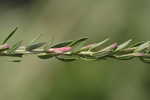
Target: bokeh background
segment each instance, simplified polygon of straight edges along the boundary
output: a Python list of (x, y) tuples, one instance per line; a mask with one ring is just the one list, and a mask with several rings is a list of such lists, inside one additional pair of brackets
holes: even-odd
[[(65, 63), (55, 59), (41, 60), (33, 56), (25, 56), (22, 62), (16, 63), (8, 62), (14, 58), (0, 57), (0, 100), (150, 100), (150, 65), (143, 63), (137, 59), (135, 59), (128, 61), (119, 61), (111, 59), (98, 61), (80, 61)], [(43, 34), (40, 41), (50, 41), (54, 44), (58, 42), (73, 39), (77, 39), (81, 37), (87, 36), (90, 38), (88, 42), (97, 42), (109, 37), (111, 43), (115, 41), (120, 43), (129, 39), (132, 38), (136, 41), (150, 40), (150, 0), (0, 0), (0, 38), (1, 42), (16, 26), (20, 28), (19, 29), (14, 37), (9, 42), (9, 44), (13, 44), (18, 40), (24, 40), (24, 44), (26, 44), (39, 34)]]

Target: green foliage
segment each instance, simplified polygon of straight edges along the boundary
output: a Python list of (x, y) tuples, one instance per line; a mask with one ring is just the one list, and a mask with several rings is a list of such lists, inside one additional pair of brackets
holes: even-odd
[[(46, 42), (37, 42), (41, 35), (38, 36), (31, 41), (31, 43), (26, 46), (22, 46), (22, 41), (15, 42), (17, 43), (11, 46), (10, 46), (6, 44), (8, 40), (12, 37), (18, 28), (15, 28), (5, 39), (0, 46), (0, 56), (20, 57), (23, 57), (23, 55), (30, 54), (35, 54), (38, 58), (43, 59), (49, 59), (54, 57), (59, 60), (66, 62), (69, 62), (74, 61), (79, 59), (88, 60), (96, 60), (108, 58), (112, 58), (122, 60), (129, 60), (133, 58), (137, 57), (142, 61), (146, 63), (150, 63), (150, 41), (144, 42), (139, 42), (135, 44), (131, 45), (132, 39), (129, 40), (119, 45), (117, 44), (119, 43), (114, 43), (108, 46), (104, 47), (102, 45), (106, 43), (109, 39), (106, 39), (98, 43), (88, 44), (90, 45), (85, 45), (85, 43), (88, 38), (86, 37), (81, 38), (76, 40), (65, 41), (52, 46), (48, 45), (48, 43)], [(19, 62), (22, 60), (18, 59), (20, 60), (12, 60), (12, 62)], [(98, 49), (101, 48), (103, 49)]]
[(16, 27), (5, 39), (2, 43), (3, 44), (4, 44), (14, 35), (18, 28)]

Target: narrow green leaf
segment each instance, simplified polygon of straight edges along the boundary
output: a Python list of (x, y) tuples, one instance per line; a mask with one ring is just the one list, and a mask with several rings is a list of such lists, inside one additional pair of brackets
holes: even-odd
[(109, 51), (101, 51), (103, 52), (94, 53), (93, 56), (97, 59), (102, 59), (106, 57), (112, 53)]
[(99, 52), (112, 51), (116, 49), (118, 45), (116, 44), (118, 43), (115, 43), (111, 44), (111, 45), (106, 47), (103, 49), (99, 51), (97, 52)]
[(137, 53), (139, 52), (135, 53), (131, 53), (122, 55), (114, 55), (115, 58), (122, 60), (127, 60), (131, 59), (135, 57), (141, 57), (145, 54), (141, 53)]
[(10, 48), (2, 48), (1, 50), (0, 48), (0, 52), (2, 52), (8, 50)]
[(142, 44), (135, 49), (134, 52), (140, 52), (144, 50), (150, 46), (150, 41), (147, 42), (143, 43), (145, 44)]
[(68, 41), (67, 41), (60, 43), (59, 43), (51, 47), (52, 48), (57, 48), (64, 47), (69, 45), (74, 41), (72, 40)]
[(115, 51), (118, 51), (123, 49), (127, 47), (128, 45), (129, 47), (129, 45), (132, 41), (132, 39), (131, 39), (127, 41), (118, 46)]
[(56, 59), (66, 62), (71, 62), (76, 60), (76, 58), (69, 56), (62, 55), (60, 56), (56, 56)]
[(13, 57), (23, 57), (23, 54), (19, 53), (14, 53), (10, 54), (1, 54), (0, 56), (4, 56)]
[(72, 42), (69, 46), (74, 46), (80, 44), (80, 43), (85, 41), (89, 38), (85, 37), (80, 39), (79, 39)]
[(150, 59), (142, 58), (144, 57), (139, 57), (140, 60), (145, 63), (150, 64)]
[(124, 55), (113, 55), (114, 58), (121, 60), (129, 60), (135, 57), (135, 56), (128, 54)]
[(26, 49), (27, 51), (31, 51), (40, 47), (46, 44), (45, 42), (41, 42), (39, 43), (35, 43), (27, 46)]
[(29, 44), (30, 45), (31, 45), (37, 41), (41, 36), (41, 34), (40, 34), (32, 40)]
[(41, 59), (49, 59), (53, 57), (55, 55), (44, 53), (40, 54), (37, 56)]
[(21, 46), (22, 42), (23, 41), (20, 41), (18, 42), (11, 47), (7, 52), (9, 54), (13, 54), (15, 51), (16, 50)]
[(0, 52), (2, 52), (8, 50), (10, 48), (9, 45), (5, 44), (1, 45), (0, 46)]
[(92, 56), (88, 56), (84, 55), (86, 56), (81, 55), (80, 58), (81, 59), (87, 61), (94, 61), (98, 59)]
[(92, 50), (100, 46), (108, 41), (109, 39), (108, 38), (104, 40), (98, 43), (97, 43), (90, 48), (89, 50)]
[(84, 41), (79, 44), (73, 47), (74, 48), (70, 51), (73, 53), (76, 53), (82, 51), (81, 48), (85, 45), (85, 41)]
[(3, 44), (5, 44), (14, 34), (17, 30), (19, 28), (16, 27), (5, 39), (2, 43)]
[(46, 51), (50, 48), (52, 43), (51, 42), (47, 42), (44, 46), (43, 49)]
[(141, 41), (141, 42), (136, 43), (131, 46), (132, 47), (136, 47), (143, 44), (144, 42), (145, 44), (145, 41)]
[(13, 62), (18, 63), (16, 62), (21, 62), (21, 60), (12, 60), (8, 62)]

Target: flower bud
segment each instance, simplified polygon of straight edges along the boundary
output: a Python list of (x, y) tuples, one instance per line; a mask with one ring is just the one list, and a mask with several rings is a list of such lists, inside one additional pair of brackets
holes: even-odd
[(59, 48), (51, 48), (47, 51), (50, 53), (62, 53), (67, 52), (72, 50), (72, 47), (63, 47)]
[(1, 51), (3, 49), (9, 49), (11, 47), (7, 44), (4, 44), (0, 46)]

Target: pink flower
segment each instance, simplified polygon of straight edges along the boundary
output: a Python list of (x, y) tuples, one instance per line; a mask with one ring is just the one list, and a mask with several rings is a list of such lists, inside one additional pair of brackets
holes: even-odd
[(4, 44), (0, 46), (0, 49), (9, 49), (11, 47), (7, 44)]
[(3, 48), (10, 48), (10, 45), (6, 44), (5, 45), (4, 43)]
[(67, 52), (72, 50), (72, 47), (61, 47), (59, 48), (50, 48), (48, 51), (48, 52), (53, 53), (62, 53)]

